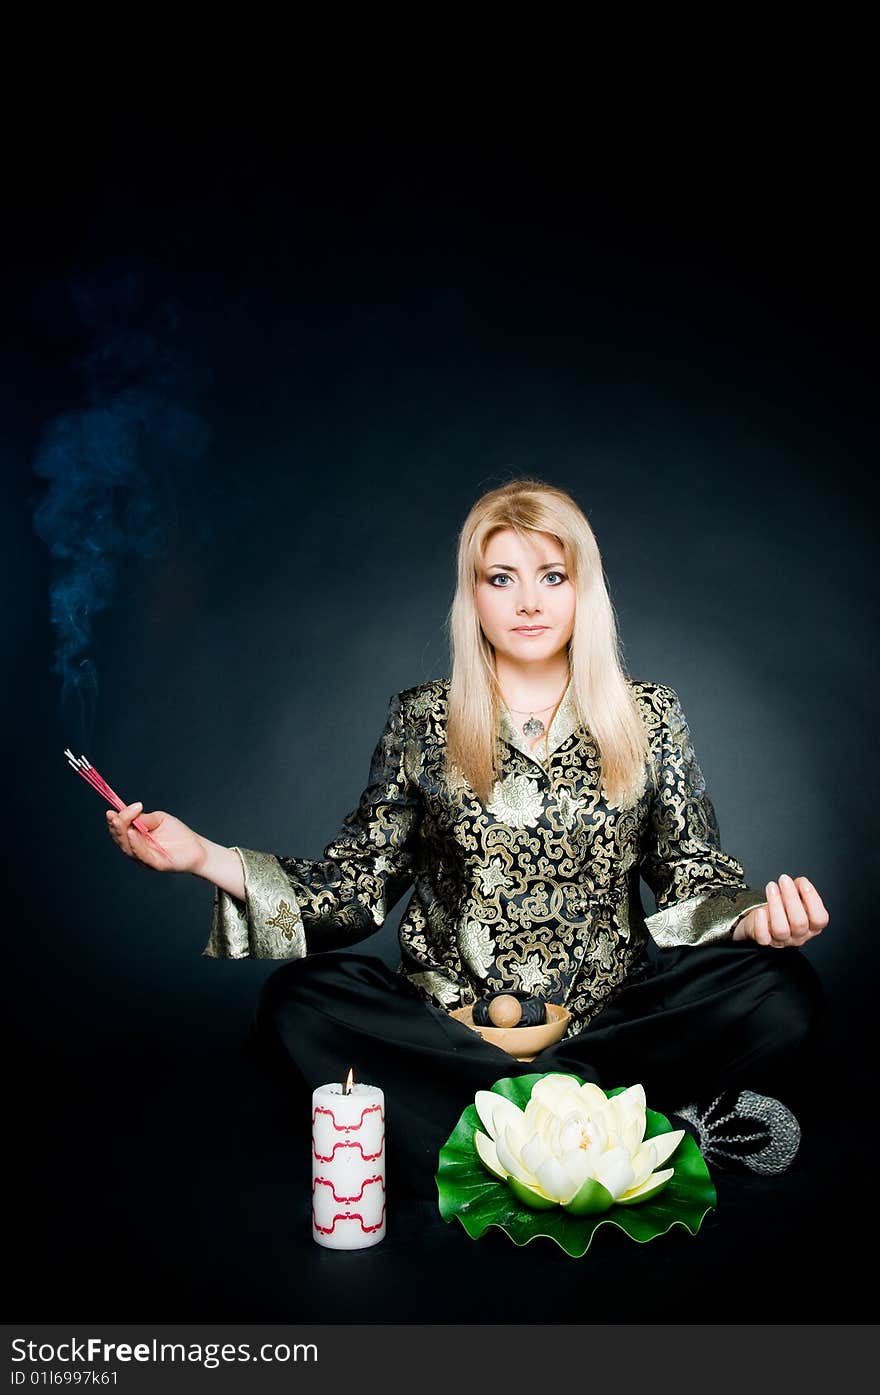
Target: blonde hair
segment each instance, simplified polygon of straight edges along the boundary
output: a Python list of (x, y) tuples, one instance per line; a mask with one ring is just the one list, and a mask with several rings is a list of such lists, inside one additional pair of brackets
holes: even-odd
[(483, 803), (488, 802), (500, 769), (499, 717), (501, 696), (496, 673), (494, 649), (482, 630), (475, 602), (475, 591), (487, 542), (499, 529), (512, 529), (520, 536), (535, 532), (550, 534), (562, 548), (569, 577), (577, 590), (573, 633), (567, 645), (572, 694), (579, 720), (594, 738), (600, 758), (600, 777), (607, 799), (624, 809), (634, 804), (645, 787), (646, 763), (651, 761), (647, 731), (623, 667), (616, 620), (605, 579), (599, 548), (587, 518), (571, 495), (536, 478), (517, 478), (487, 492), (473, 505), (460, 531), (457, 554), (457, 587), (447, 622), (452, 660), (448, 713), (446, 763), (447, 778), (464, 777)]

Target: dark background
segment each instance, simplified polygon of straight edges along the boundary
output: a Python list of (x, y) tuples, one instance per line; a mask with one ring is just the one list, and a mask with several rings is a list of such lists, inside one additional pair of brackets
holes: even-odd
[[(5, 804), (10, 1196), (7, 1235), (13, 1313), (43, 1320), (340, 1320), (326, 1299), (341, 1290), (349, 1321), (510, 1322), (509, 1275), (532, 1274), (522, 1321), (582, 1321), (628, 1320), (755, 1320), (754, 1275), (775, 1274), (770, 1321), (799, 1320), (804, 1272), (822, 1271), (825, 1321), (867, 1317), (849, 1268), (851, 1244), (873, 1221), (841, 1200), (867, 1183), (873, 1069), (876, 617), (874, 550), (876, 242), (862, 147), (810, 132), (785, 147), (736, 132), (686, 156), (645, 146), (639, 157), (588, 161), (577, 139), (410, 138), (351, 127), (344, 136), (261, 138), (234, 127), (205, 135), (112, 121), (21, 145), (7, 161), (2, 352)], [(217, 842), (317, 857), (359, 795), (391, 692), (449, 672), (446, 626), (459, 525), (482, 491), (523, 473), (572, 492), (598, 535), (630, 674), (671, 684), (681, 696), (727, 848), (755, 886), (784, 872), (811, 877), (832, 916), (826, 933), (805, 950), (829, 989), (830, 1058), (841, 1082), (793, 1177), (773, 1184), (719, 1182), (720, 1205), (696, 1240), (674, 1232), (641, 1251), (609, 1234), (578, 1265), (557, 1253), (518, 1252), (497, 1231), (475, 1244), (427, 1204), (391, 1212), (386, 1242), (358, 1256), (319, 1253), (309, 1238), (306, 1159), (293, 1146), (292, 1106), (242, 1052), (256, 992), (274, 964), (205, 960), (212, 888), (197, 879), (153, 875), (125, 860), (108, 840), (101, 800), (67, 768), (63, 747), (85, 753), (126, 799), (171, 811)], [(92, 433), (99, 416), (140, 422), (115, 477), (114, 442)], [(79, 587), (81, 648), (57, 671), (71, 580)], [(368, 946), (393, 963), (399, 906)], [(98, 680), (81, 703), (69, 678), (87, 657)], [(621, 1315), (618, 1285), (591, 1281), (601, 1263), (634, 1299)]]

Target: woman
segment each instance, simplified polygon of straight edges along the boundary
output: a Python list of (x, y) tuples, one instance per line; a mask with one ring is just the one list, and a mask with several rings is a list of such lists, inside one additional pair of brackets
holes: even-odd
[[(266, 979), (256, 1013), (255, 1039), (304, 1093), (355, 1065), (359, 1079), (381, 1083), (387, 1101), (389, 1157), (402, 1187), (432, 1197), (439, 1150), (475, 1093), (501, 1076), (539, 1071), (568, 1071), (607, 1087), (641, 1082), (652, 1106), (679, 1117), (712, 1163), (768, 1175), (785, 1171), (796, 1154), (801, 1131), (793, 1112), (767, 1090), (790, 1087), (793, 1067), (813, 1035), (822, 995), (815, 970), (798, 951), (830, 920), (819, 893), (805, 877), (783, 875), (760, 891), (747, 886), (741, 865), (721, 848), (716, 817), (692, 748), (687, 722), (674, 689), (625, 674), (599, 550), (586, 517), (571, 496), (538, 480), (521, 478), (490, 491), (474, 504), (459, 534), (457, 588), (451, 614), (452, 674), (393, 695), (362, 796), (318, 861), (217, 845), (163, 811), (141, 816), (170, 855), (170, 862), (131, 826), (141, 804), (106, 813), (112, 836), (126, 854), (155, 869), (192, 872), (215, 885), (209, 956), (290, 960)], [(449, 1015), (458, 1006), (485, 1003), (505, 991), (565, 1005), (572, 1016), (563, 1039), (526, 1064), (505, 1053)], [(348, 947), (374, 933), (410, 887), (398, 933), (401, 955), (397, 970)], [(656, 914), (644, 916), (640, 877), (656, 897)]]

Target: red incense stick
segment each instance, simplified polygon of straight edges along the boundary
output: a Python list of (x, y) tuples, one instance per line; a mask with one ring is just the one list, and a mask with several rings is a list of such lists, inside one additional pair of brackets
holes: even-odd
[[(100, 774), (83, 755), (78, 760), (69, 749), (65, 749), (65, 754), (71, 767), (110, 802), (118, 810), (125, 808), (125, 804)], [(169, 861), (173, 861), (168, 853), (152, 835), (138, 816), (132, 820), (133, 826), (139, 830)]]

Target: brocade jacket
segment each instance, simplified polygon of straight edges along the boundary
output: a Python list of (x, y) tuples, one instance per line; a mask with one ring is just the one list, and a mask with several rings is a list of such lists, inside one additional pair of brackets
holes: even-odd
[[(236, 848), (244, 869), (244, 901), (215, 887), (211, 934), (204, 953), (212, 957), (288, 959), (361, 941), (377, 930), (406, 891), (412, 889), (398, 928), (400, 971), (423, 999), (449, 1011), (496, 991), (522, 990), (569, 1008), (568, 1037), (581, 1030), (619, 988), (650, 936), (660, 948), (728, 941), (738, 919), (766, 897), (746, 884), (741, 864), (721, 847), (717, 819), (693, 749), (687, 722), (675, 690), (659, 683), (628, 679), (646, 723), (658, 774), (656, 780), (646, 762), (645, 788), (637, 803), (625, 810), (606, 800), (599, 782), (599, 753), (590, 732), (578, 723), (570, 684), (548, 730), (545, 760), (539, 759), (502, 705), (500, 727), (502, 766), (487, 805), (459, 775), (450, 783), (442, 773), (450, 680), (442, 677), (392, 695), (385, 725), (372, 756), (368, 785), (319, 860)], [(639, 880), (644, 879), (656, 902), (656, 914), (644, 915)]]

